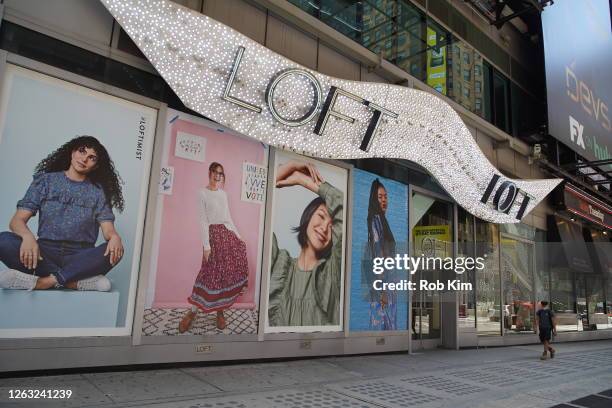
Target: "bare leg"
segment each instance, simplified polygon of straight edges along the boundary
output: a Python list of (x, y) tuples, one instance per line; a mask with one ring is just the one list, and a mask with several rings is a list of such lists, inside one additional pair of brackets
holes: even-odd
[(77, 282), (75, 281), (70, 281), (72, 282), (67, 282), (64, 287), (70, 289), (77, 290)]
[(39, 277), (34, 288), (36, 290), (44, 290), (52, 288), (58, 283), (54, 275), (48, 275), (50, 276), (43, 277)]

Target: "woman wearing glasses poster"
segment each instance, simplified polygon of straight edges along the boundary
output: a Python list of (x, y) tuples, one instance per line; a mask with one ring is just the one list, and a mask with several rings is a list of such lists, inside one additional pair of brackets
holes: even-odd
[(226, 325), (223, 311), (233, 305), (248, 283), (248, 266), (246, 246), (232, 220), (227, 196), (223, 188), (225, 184), (225, 175), (223, 165), (217, 162), (212, 162), (209, 167), (207, 186), (200, 191), (199, 197), (203, 252), (201, 268), (196, 278), (191, 295), (188, 300), (192, 307), (185, 314), (179, 324), (179, 332), (183, 333), (190, 329), (199, 309), (206, 313), (216, 312), (216, 325), (219, 330), (224, 330)]

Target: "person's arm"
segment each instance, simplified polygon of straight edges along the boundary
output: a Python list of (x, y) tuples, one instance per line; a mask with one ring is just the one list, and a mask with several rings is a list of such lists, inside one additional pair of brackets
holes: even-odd
[(539, 311), (537, 311), (535, 315), (535, 333), (537, 334), (539, 330)]
[(334, 245), (339, 245), (341, 247), (343, 228), (343, 193), (338, 189), (332, 185), (324, 181), (318, 188), (318, 195), (324, 200), (329, 213), (332, 218), (332, 234)]
[(332, 185), (324, 181), (316, 167), (313, 164), (291, 161), (279, 166), (277, 171), (276, 184), (277, 188), (289, 187), (299, 185), (307, 189), (320, 196), (324, 201), (329, 213), (332, 218), (332, 235), (334, 244), (334, 248), (340, 244), (342, 240), (343, 222), (343, 193)]
[(383, 251), (383, 246), (382, 237), (383, 235), (382, 230), (382, 226), (380, 221), (379, 216), (373, 216), (371, 224), (372, 235), (373, 257), (377, 257), (384, 256)]
[(22, 238), (22, 242), (20, 248), (20, 261), (27, 269), (36, 269), (39, 260), (41, 260), (39, 247), (36, 238), (27, 225), (30, 218), (34, 215), (31, 211), (23, 209), (18, 209), (11, 219), (9, 225), (10, 230)]
[(317, 168), (312, 164), (304, 162), (290, 161), (278, 166), (275, 183), (277, 188), (287, 187), (295, 185), (301, 185), (317, 194), (318, 194), (318, 186), (324, 181)]
[(115, 217), (110, 204), (107, 200), (105, 195), (102, 189), (97, 189), (97, 197), (95, 217), (96, 220), (100, 226), (104, 238), (107, 242), (107, 247), (104, 256), (109, 256), (109, 261), (112, 266), (116, 265), (120, 261), (124, 254), (124, 250), (121, 238), (114, 226)]
[(39, 260), (41, 260), (39, 247), (36, 238), (27, 225), (30, 218), (36, 215), (39, 210), (48, 190), (47, 179), (47, 174), (44, 173), (35, 175), (32, 182), (23, 198), (17, 204), (17, 209), (9, 224), (10, 230), (22, 238), (22, 242), (20, 248), (20, 260), (25, 267), (29, 269), (36, 269)]
[(555, 314), (551, 308), (550, 313), (550, 315), (552, 327), (552, 331), (555, 336), (557, 332), (557, 318)]
[(104, 238), (107, 242), (107, 248), (103, 256), (109, 256), (109, 261), (113, 266), (117, 264), (122, 258), (124, 254), (124, 249), (121, 238), (116, 230), (112, 221), (102, 221), (100, 225)]
[(231, 216), (231, 212), (229, 208), (229, 201), (225, 192), (223, 192), (227, 214), (227, 221), (229, 229), (234, 232), (237, 237), (241, 240), (243, 240), (242, 239), (235, 225)]
[(209, 219), (207, 213), (207, 204), (206, 202), (207, 198), (205, 190), (201, 190), (199, 194), (199, 213), (200, 217), (201, 233), (203, 245), (203, 255), (205, 260), (208, 261), (211, 251), (209, 233)]

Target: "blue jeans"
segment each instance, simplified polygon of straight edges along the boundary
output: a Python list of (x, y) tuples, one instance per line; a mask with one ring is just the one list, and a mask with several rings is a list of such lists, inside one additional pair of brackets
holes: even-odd
[(108, 256), (104, 256), (108, 244), (105, 243), (96, 247), (92, 244), (79, 242), (65, 241), (57, 241), (42, 239), (38, 240), (40, 255), (43, 259), (39, 261), (35, 270), (28, 269), (21, 263), (19, 254), (22, 241), (21, 237), (11, 232), (0, 232), (0, 261), (9, 268), (41, 277), (45, 277), (53, 274), (61, 286), (65, 286), (66, 283), (80, 280), (99, 275), (106, 275), (112, 268)]

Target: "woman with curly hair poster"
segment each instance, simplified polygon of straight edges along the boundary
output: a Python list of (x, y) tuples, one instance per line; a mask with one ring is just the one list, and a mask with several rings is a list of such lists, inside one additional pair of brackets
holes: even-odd
[(9, 65), (5, 73), (2, 91), (2, 126), (0, 130), (0, 228), (0, 308), (8, 312), (0, 314), (0, 337), (52, 337), (102, 335), (128, 335), (131, 331), (135, 293), (150, 162), (157, 111), (147, 107), (25, 69)]

